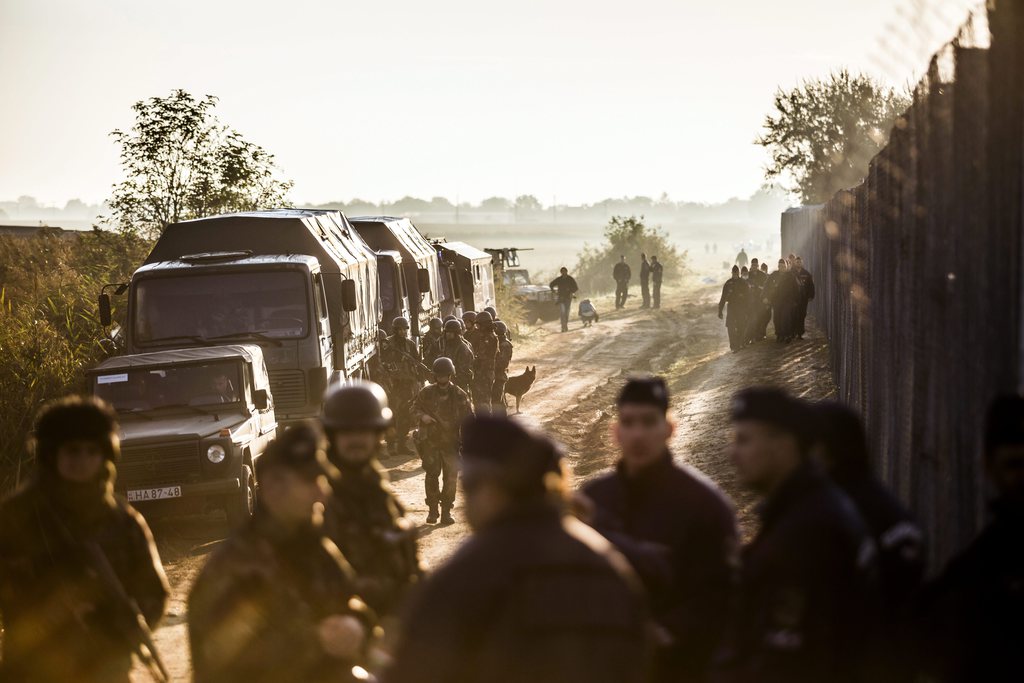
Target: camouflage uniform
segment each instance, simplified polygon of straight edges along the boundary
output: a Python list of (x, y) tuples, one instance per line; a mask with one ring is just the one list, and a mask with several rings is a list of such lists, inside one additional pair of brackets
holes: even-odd
[(410, 404), (423, 384), (420, 379), (419, 353), (413, 340), (394, 334), (387, 338), (381, 353), (383, 365), (388, 377), (387, 388), (389, 400), (395, 414), (395, 441), (392, 445), (393, 450), (404, 450), (407, 435), (411, 427), (410, 418)]
[(467, 393), (471, 390), (474, 378), (474, 364), (475, 358), (472, 348), (462, 337), (452, 340), (445, 338), (441, 339), (438, 346), (438, 357), (446, 357), (451, 359), (457, 371), (453, 382)]
[[(436, 384), (430, 384), (421, 390), (413, 405), (413, 414), (418, 426), (417, 445), (425, 473), (426, 503), (431, 509), (439, 504), (446, 510), (450, 510), (454, 503), (456, 495), (460, 441), (460, 432), (462, 421), (473, 412), (469, 397), (460, 387), (452, 385), (442, 387)], [(421, 419), (427, 415), (436, 422), (425, 425)], [(443, 489), (439, 489), (439, 478), (443, 473)]]
[(498, 342), (498, 354), (496, 359), (494, 379), (491, 397), (491, 407), (495, 413), (507, 414), (507, 406), (505, 400), (505, 385), (508, 379), (508, 371), (513, 355), (513, 344), (507, 337), (501, 336)]
[(436, 319), (432, 319), (430, 329), (422, 336), (420, 345), (421, 349), (421, 358), (424, 364), (429, 368), (438, 356), (438, 344), (443, 335), (443, 328), (434, 321), (441, 322)]
[(472, 394), (475, 411), (491, 411), (491, 400), (495, 378), (496, 365), (499, 343), (497, 336), (492, 329), (478, 329), (473, 338), (472, 344), (474, 357), (474, 380), (472, 386)]

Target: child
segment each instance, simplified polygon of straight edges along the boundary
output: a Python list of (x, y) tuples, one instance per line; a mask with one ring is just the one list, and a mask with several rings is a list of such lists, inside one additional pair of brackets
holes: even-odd
[(589, 327), (591, 324), (599, 321), (599, 317), (595, 307), (593, 305), (589, 299), (584, 299), (579, 305), (579, 316), (583, 323), (583, 327)]

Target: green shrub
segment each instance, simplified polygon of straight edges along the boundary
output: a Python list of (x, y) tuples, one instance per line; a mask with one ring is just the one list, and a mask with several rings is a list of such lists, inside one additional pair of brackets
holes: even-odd
[(596, 247), (586, 245), (580, 254), (573, 274), (579, 286), (581, 299), (597, 294), (614, 291), (615, 285), (611, 272), (621, 255), (625, 255), (632, 272), (632, 284), (639, 284), (641, 254), (646, 253), (648, 257), (657, 256), (664, 268), (664, 282), (669, 282), (682, 276), (685, 269), (687, 252), (678, 250), (662, 229), (645, 225), (644, 218), (615, 216), (611, 218), (604, 231), (605, 242)]

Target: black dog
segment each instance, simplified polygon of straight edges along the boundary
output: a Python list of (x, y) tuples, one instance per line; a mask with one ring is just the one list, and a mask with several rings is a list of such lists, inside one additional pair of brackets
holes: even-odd
[(520, 375), (509, 377), (505, 386), (505, 393), (514, 396), (516, 400), (516, 414), (520, 413), (520, 405), (522, 397), (530, 390), (536, 378), (536, 365), (532, 368), (527, 367), (525, 371)]

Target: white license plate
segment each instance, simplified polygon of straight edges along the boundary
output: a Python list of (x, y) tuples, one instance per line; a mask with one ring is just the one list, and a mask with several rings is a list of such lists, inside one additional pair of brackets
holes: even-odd
[(130, 502), (140, 502), (166, 499), (182, 497), (181, 486), (159, 487), (158, 488), (130, 490), (127, 491), (127, 500)]

